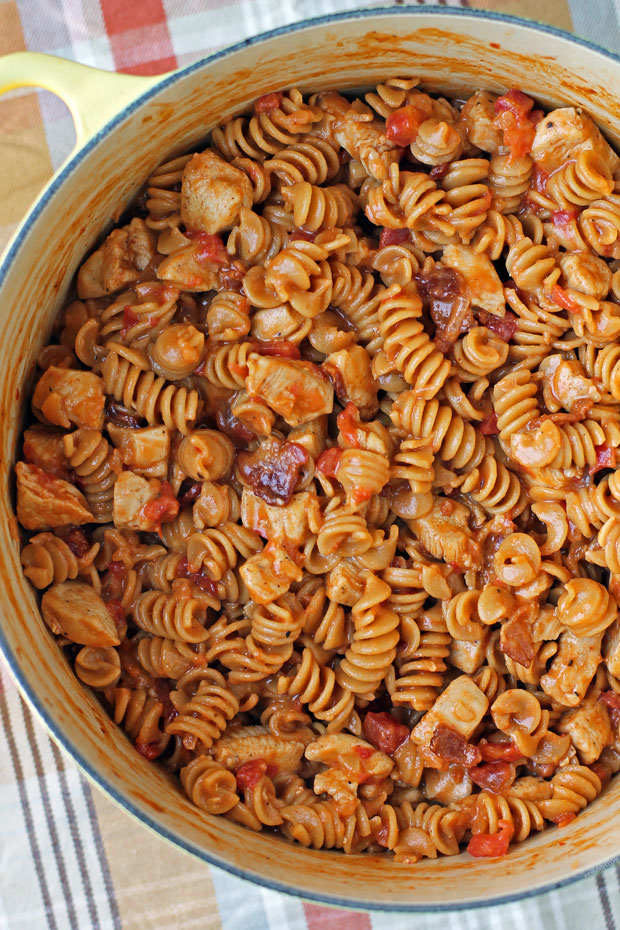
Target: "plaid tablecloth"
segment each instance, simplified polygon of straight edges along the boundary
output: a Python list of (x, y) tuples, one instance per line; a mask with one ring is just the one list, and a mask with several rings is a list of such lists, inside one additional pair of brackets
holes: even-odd
[[(526, 928), (620, 930), (620, 869), (612, 868), (563, 889), (514, 904), (449, 914), (400, 915), (333, 910), (260, 888), (190, 858), (147, 831), (86, 782), (70, 759), (59, 750), (29, 713), (4, 667), (0, 667), (0, 930), (178, 930), (401, 930), (414, 926), (423, 930), (522, 930)], [(276, 26), (325, 13), (368, 5), (357, 0), (0, 0), (0, 54), (27, 49), (52, 53), (98, 67), (138, 74), (155, 74), (195, 60), (208, 51)], [(21, 91), (0, 99), (0, 248), (5, 244), (39, 191), (70, 150), (75, 135), (66, 105), (47, 92)], [(570, 30), (620, 52), (620, 0), (443, 0), (443, 5), (491, 9), (534, 18)]]

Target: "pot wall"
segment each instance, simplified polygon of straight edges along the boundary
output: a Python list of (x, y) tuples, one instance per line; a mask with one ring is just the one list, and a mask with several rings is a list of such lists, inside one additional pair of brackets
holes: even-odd
[[(21, 411), (38, 350), (46, 343), (54, 316), (64, 300), (79, 260), (111, 223), (111, 217), (133, 196), (157, 164), (204, 141), (208, 131), (226, 115), (243, 110), (259, 94), (294, 85), (306, 90), (367, 86), (390, 76), (417, 74), (427, 88), (454, 93), (478, 87), (500, 90), (515, 85), (547, 105), (563, 102), (585, 107), (616, 143), (620, 142), (620, 104), (608, 90), (620, 84), (620, 62), (561, 36), (501, 19), (418, 12), (343, 17), (299, 30), (288, 30), (171, 77), (76, 155), (44, 194), (6, 257), (0, 311), (0, 441), (4, 463), (13, 462), (22, 419)], [(26, 695), (63, 745), (104, 788), (148, 825), (210, 861), (277, 888), (355, 906), (400, 908), (471, 905), (530, 892), (587, 871), (620, 853), (611, 818), (620, 816), (620, 778), (565, 830), (550, 829), (515, 848), (507, 858), (491, 863), (464, 855), (404, 866), (382, 857), (355, 857), (305, 850), (265, 835), (257, 836), (224, 820), (201, 813), (186, 800), (177, 781), (141, 758), (67, 666), (41, 620), (33, 592), (21, 572), (11, 496), (12, 480), (6, 467), (0, 477), (0, 569), (5, 595), (0, 643)]]

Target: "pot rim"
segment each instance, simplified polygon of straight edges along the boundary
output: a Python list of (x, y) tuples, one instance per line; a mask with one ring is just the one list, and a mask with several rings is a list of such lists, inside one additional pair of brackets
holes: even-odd
[[(543, 884), (526, 892), (494, 896), (478, 902), (464, 902), (438, 903), (431, 906), (419, 905), (414, 902), (403, 904), (349, 900), (327, 893), (302, 891), (266, 877), (259, 877), (218, 858), (217, 853), (206, 850), (172, 832), (109, 783), (103, 774), (84, 758), (80, 749), (64, 732), (31, 689), (23, 674), (17, 657), (10, 646), (0, 624), (0, 651), (22, 696), (52, 737), (74, 761), (87, 778), (126, 812), (161, 838), (206, 863), (259, 886), (305, 900), (340, 908), (402, 913), (436, 913), (472, 910), (516, 902), (559, 889), (575, 882), (592, 876), (613, 865), (620, 866), (620, 849), (617, 855), (592, 868), (577, 870), (563, 879)], [(553, 26), (509, 14), (492, 11), (440, 6), (435, 4), (416, 8), (400, 6), (374, 7), (328, 14), (277, 27), (216, 50), (194, 62), (166, 74), (120, 110), (73, 152), (35, 201), (0, 260), (0, 291), (15, 259), (33, 223), (55, 193), (96, 145), (123, 120), (160, 91), (209, 64), (270, 39), (322, 25), (369, 18), (396, 16), (441, 16), (454, 19), (463, 18), (510, 24), (536, 32), (548, 34), (601, 55), (620, 65), (620, 55), (589, 40)]]

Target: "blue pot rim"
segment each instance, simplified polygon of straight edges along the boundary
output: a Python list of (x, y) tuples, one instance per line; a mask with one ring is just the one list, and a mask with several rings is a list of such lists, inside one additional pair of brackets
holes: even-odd
[[(215, 62), (243, 49), (289, 33), (294, 33), (320, 25), (375, 17), (441, 15), (446, 17), (484, 20), (514, 25), (539, 33), (546, 33), (597, 53), (620, 65), (620, 56), (594, 43), (553, 26), (498, 12), (430, 5), (421, 7), (393, 6), (338, 12), (278, 27), (218, 50), (167, 75), (122, 109), (76, 151), (44, 190), (28, 213), (0, 264), (0, 290), (9, 272), (17, 254), (35, 221), (57, 191), (74, 170), (108, 133), (152, 97), (208, 64)], [(83, 756), (31, 690), (0, 624), (0, 650), (22, 694), (48, 731), (93, 783), (141, 823), (166, 840), (206, 863), (259, 886), (321, 904), (356, 910), (382, 911), (400, 913), (436, 913), (472, 910), (516, 902), (555, 890), (596, 874), (613, 865), (620, 865), (620, 854), (591, 869), (579, 870), (564, 879), (546, 884), (523, 893), (493, 897), (482, 902), (449, 903), (426, 906), (415, 904), (394, 904), (342, 899), (335, 895), (303, 891), (235, 867), (172, 832), (113, 787)]]

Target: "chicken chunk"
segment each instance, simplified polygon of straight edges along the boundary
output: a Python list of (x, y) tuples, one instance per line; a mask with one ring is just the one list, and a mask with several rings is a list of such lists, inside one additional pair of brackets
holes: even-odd
[(468, 527), (468, 510), (464, 505), (443, 499), (435, 499), (430, 513), (426, 516), (408, 522), (410, 527), (431, 555), (448, 563), (454, 563), (463, 569), (480, 568), (481, 558), (479, 547), (472, 537)]
[(90, 585), (76, 581), (67, 581), (51, 587), (42, 597), (41, 609), (43, 617), (47, 625), (55, 635), (64, 635), (75, 643), (95, 647), (117, 646), (120, 642), (112, 616), (105, 603)]
[(256, 531), (263, 537), (271, 541), (284, 541), (295, 547), (302, 546), (306, 541), (310, 532), (317, 532), (320, 515), (320, 511), (316, 496), (307, 491), (294, 494), (289, 503), (283, 506), (270, 505), (247, 488), (243, 490), (241, 505), (241, 517), (243, 525)]
[(372, 374), (370, 356), (366, 349), (358, 344), (348, 348), (343, 348), (333, 353), (327, 357), (322, 367), (334, 385), (339, 401), (344, 404), (351, 402), (358, 408), (361, 417), (366, 420), (373, 416), (378, 411), (378, 386)]
[(586, 374), (580, 361), (564, 359), (560, 354), (554, 354), (546, 357), (540, 365), (540, 369), (543, 374), (543, 396), (548, 410), (553, 413), (563, 409), (570, 412), (575, 405), (583, 408), (584, 403), (592, 405), (601, 399), (601, 395), (594, 383)]
[(316, 366), (308, 362), (282, 359), (251, 354), (248, 359), (248, 375), (246, 381), (246, 390), (250, 396), (257, 396), (264, 400), (272, 410), (283, 417), (288, 424), (294, 427), (307, 422), (318, 416), (331, 413), (333, 408), (333, 387)]
[(281, 595), (288, 591), (293, 582), (302, 580), (303, 572), (295, 560), (287, 550), (280, 545), (269, 543), (263, 551), (248, 558), (240, 567), (239, 572), (253, 601), (259, 604), (267, 604), (275, 600)]
[(604, 748), (612, 743), (614, 735), (606, 705), (602, 701), (589, 699), (583, 702), (581, 706), (563, 715), (557, 727), (558, 732), (570, 735), (573, 746), (577, 749), (582, 765), (591, 765), (598, 759)]
[(450, 646), (450, 663), (456, 668), (467, 674), (472, 675), (478, 670), (485, 660), (486, 656), (485, 652), (489, 637), (489, 631), (485, 628), (480, 638), (473, 641), (469, 641), (452, 639)]
[(190, 241), (174, 251), (159, 264), (157, 271), (157, 277), (174, 285), (185, 291), (200, 292), (220, 289), (218, 270), (218, 264), (205, 255), (200, 241)]
[(578, 636), (567, 630), (560, 637), (558, 650), (547, 674), (541, 677), (540, 684), (545, 693), (560, 704), (569, 707), (574, 707), (581, 703), (601, 661), (601, 636), (583, 637)]
[(80, 491), (67, 481), (45, 471), (35, 465), (19, 461), (15, 467), (17, 479), (17, 515), (20, 523), (28, 530), (46, 530), (51, 528), (72, 525), (79, 525), (93, 521), (94, 517), (88, 508), (86, 500)]
[(448, 245), (444, 248), (441, 263), (459, 272), (466, 282), (466, 295), (474, 306), (479, 307), (496, 316), (503, 317), (506, 309), (502, 284), (491, 261), (486, 253), (476, 252), (471, 246), (459, 245)]
[(437, 724), (442, 724), (457, 732), (467, 740), (471, 737), (487, 711), (489, 703), (486, 697), (473, 681), (466, 676), (460, 676), (451, 682), (436, 700), (432, 708), (424, 716), (412, 731), (411, 736), (412, 741), (418, 744), (430, 744)]
[(102, 430), (105, 399), (104, 380), (92, 372), (50, 366), (42, 375), (35, 388), (32, 401), (33, 407), (41, 413), (49, 422), (67, 429), (73, 424), (82, 428)]
[(159, 524), (155, 513), (151, 514), (146, 505), (158, 498), (162, 482), (154, 478), (148, 480), (130, 471), (121, 471), (114, 486), (113, 511), (114, 525), (120, 529), (133, 529), (153, 532), (158, 530)]
[(550, 112), (537, 124), (531, 155), (548, 175), (570, 160), (574, 161), (577, 155), (582, 151), (590, 150), (596, 152), (603, 160), (615, 178), (620, 177), (620, 158), (612, 149), (590, 117), (581, 111), (571, 107), (563, 107)]
[(124, 428), (109, 422), (107, 429), (113, 443), (120, 451), (123, 464), (135, 473), (144, 477), (164, 479), (167, 475), (170, 446), (170, 432), (166, 427), (162, 426), (149, 427), (137, 429), (133, 428)]
[(494, 96), (487, 91), (479, 90), (469, 97), (461, 111), (460, 118), (460, 124), (468, 141), (478, 148), (493, 155), (497, 153), (502, 143), (502, 134), (494, 125), (495, 112), (494, 107)]
[(566, 251), (559, 255), (558, 262), (562, 270), (565, 287), (591, 296), (598, 300), (602, 300), (610, 292), (612, 273), (608, 264), (601, 258), (585, 251)]
[(236, 222), (242, 207), (251, 208), (253, 201), (253, 189), (247, 174), (240, 169), (226, 162), (211, 149), (193, 156), (186, 165), (183, 174), (181, 192), (181, 218), (188, 229), (197, 230), (212, 234), (231, 229)]
[(262, 760), (275, 767), (278, 771), (295, 772), (299, 767), (304, 750), (304, 743), (291, 738), (278, 737), (262, 726), (245, 726), (241, 727), (232, 725), (215, 744), (212, 751), (213, 758), (228, 769), (233, 771), (247, 762), (254, 760)]
[(26, 462), (35, 465), (44, 471), (66, 480), (70, 479), (70, 469), (64, 453), (64, 434), (43, 425), (36, 424), (25, 431), (24, 435), (23, 454)]
[(352, 158), (361, 163), (368, 173), (380, 182), (388, 178), (390, 165), (398, 161), (400, 154), (398, 147), (386, 137), (384, 124), (380, 120), (372, 118), (370, 109), (367, 114), (362, 114), (350, 105), (349, 101), (340, 94), (333, 92), (319, 94), (318, 101), (321, 108), (331, 117), (333, 138)]
[(137, 281), (143, 272), (156, 256), (155, 238), (142, 219), (134, 218), (129, 225), (112, 231), (101, 246), (89, 257), (79, 270), (77, 278), (77, 290), (79, 298), (83, 300), (101, 297), (111, 294)]

